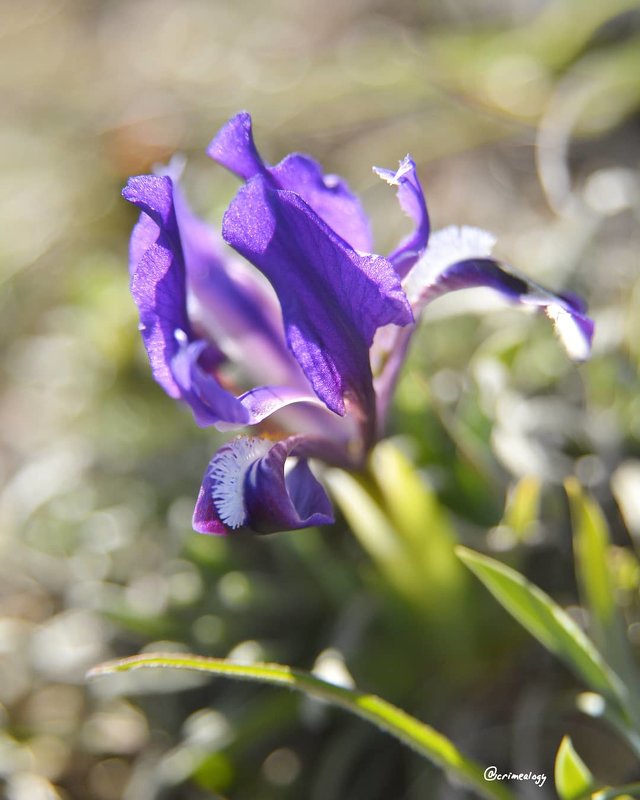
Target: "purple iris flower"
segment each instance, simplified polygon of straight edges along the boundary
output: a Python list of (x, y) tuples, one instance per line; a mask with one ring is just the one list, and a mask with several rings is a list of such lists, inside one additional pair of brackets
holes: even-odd
[(142, 211), (130, 242), (131, 290), (140, 313), (140, 328), (154, 377), (170, 396), (188, 404), (199, 426), (213, 425), (223, 432), (259, 424), (274, 414), (282, 439), (240, 436), (222, 446), (206, 469), (193, 516), (194, 529), (206, 533), (225, 533), (244, 528), (261, 534), (333, 522), (331, 503), (309, 465), (310, 459), (357, 470), (383, 430), (388, 405), (417, 321), (426, 305), (441, 294), (469, 287), (489, 287), (514, 304), (541, 308), (549, 316), (570, 355), (580, 361), (589, 355), (594, 326), (581, 302), (571, 295), (555, 295), (491, 257), (494, 237), (479, 229), (451, 227), (431, 234), (426, 204), (414, 163), (408, 155), (396, 171), (375, 168), (375, 172), (396, 189), (401, 208), (413, 219), (414, 229), (387, 258), (373, 253), (369, 221), (359, 201), (339, 177), (324, 174), (318, 164), (306, 155), (292, 154), (273, 167), (264, 162), (254, 144), (250, 115), (241, 112), (225, 125), (210, 144), (207, 154), (245, 181), (223, 217), (222, 238), (243, 258), (237, 258), (225, 247), (213, 229), (193, 215), (182, 196), (175, 171), (131, 178), (122, 194)]

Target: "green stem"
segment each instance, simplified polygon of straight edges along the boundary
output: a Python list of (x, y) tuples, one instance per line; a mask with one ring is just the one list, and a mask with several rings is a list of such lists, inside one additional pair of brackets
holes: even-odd
[(145, 654), (103, 664), (90, 671), (87, 677), (91, 678), (143, 668), (171, 668), (201, 671), (216, 675), (250, 680), (287, 687), (300, 691), (347, 710), (394, 736), (424, 757), (476, 790), (483, 797), (493, 800), (514, 800), (514, 795), (501, 785), (485, 781), (483, 767), (462, 755), (450, 741), (437, 731), (377, 696), (333, 685), (306, 672), (282, 665), (259, 663), (247, 665), (232, 663), (224, 660), (184, 654)]

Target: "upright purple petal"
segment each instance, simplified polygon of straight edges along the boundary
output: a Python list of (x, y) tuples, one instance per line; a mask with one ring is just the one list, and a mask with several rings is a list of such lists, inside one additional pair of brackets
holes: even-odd
[(383, 257), (359, 255), (338, 236), (293, 192), (273, 190), (261, 176), (255, 176), (238, 194), (226, 212), (223, 223), (223, 237), (237, 250), (262, 271), (274, 287), (282, 308), (287, 341), (316, 393), (330, 409), (341, 415), (345, 413), (345, 399), (360, 409), (364, 415), (373, 414), (373, 393), (369, 350), (376, 328), (390, 323), (404, 325), (412, 321), (412, 314), (393, 267)]
[[(299, 435), (277, 443), (251, 437), (240, 437), (223, 446), (212, 459), (205, 473), (194, 513), (194, 529), (206, 533), (231, 532), (238, 529), (246, 529), (258, 533), (269, 533), (281, 530), (291, 530), (333, 523), (332, 507), (326, 493), (309, 468), (306, 457), (313, 454), (313, 441)], [(290, 471), (285, 471), (286, 460), (292, 456), (299, 459)]]
[[(263, 278), (256, 273), (253, 285), (244, 271), (240, 279), (232, 275), (217, 252), (208, 228), (190, 213), (168, 176), (140, 176), (131, 179), (123, 192), (125, 198), (139, 207), (142, 213), (133, 235), (131, 246), (131, 289), (140, 312), (140, 327), (154, 377), (171, 397), (181, 400), (189, 405), (199, 426), (218, 425), (226, 429), (255, 424), (279, 409), (294, 402), (318, 402), (297, 364), (288, 351), (283, 334), (267, 311), (272, 300), (262, 302), (270, 287), (261, 287)], [(187, 309), (187, 286), (190, 274), (206, 309), (236, 348), (244, 343), (248, 360), (258, 360), (264, 371), (277, 380), (291, 379), (292, 387), (259, 387), (237, 398), (219, 384), (214, 371), (224, 356), (211, 340), (196, 337)]]
[(123, 196), (141, 209), (142, 215), (133, 233), (131, 248), (131, 291), (140, 311), (140, 328), (154, 377), (171, 397), (182, 400), (190, 405), (198, 424), (207, 425), (221, 419), (240, 424), (248, 420), (248, 413), (232, 394), (223, 389), (205, 367), (205, 358), (218, 360), (220, 356), (209, 343), (195, 339), (187, 311), (186, 276), (183, 250), (174, 201), (173, 183), (169, 176), (148, 176), (132, 177), (123, 191)]
[(240, 112), (225, 124), (212, 141), (207, 149), (207, 154), (216, 161), (245, 180), (249, 180), (253, 175), (264, 171), (266, 167), (256, 148), (253, 137), (251, 116), (246, 112)]
[(134, 231), (131, 246), (131, 290), (140, 312), (140, 328), (154, 377), (171, 397), (179, 398), (182, 394), (169, 366), (180, 349), (175, 333), (180, 330), (189, 338), (192, 334), (186, 308), (186, 291), (184, 262), (179, 242), (178, 228), (173, 206), (171, 181), (168, 177), (140, 176), (130, 179), (122, 194), (125, 198), (139, 207), (143, 213)]
[(178, 187), (174, 187), (174, 198), (186, 268), (187, 286), (192, 299), (191, 312), (194, 325), (205, 332), (232, 360), (242, 364), (248, 377), (255, 382), (269, 382), (290, 384), (299, 390), (306, 389), (309, 394), (308, 384), (298, 365), (289, 352), (285, 341), (280, 308), (272, 289), (264, 278), (251, 266), (227, 253), (222, 253), (221, 241), (214, 230), (191, 212)]
[(292, 191), (299, 195), (329, 227), (355, 249), (365, 253), (371, 252), (373, 246), (369, 220), (356, 196), (352, 194), (345, 181), (336, 175), (324, 175), (319, 164), (308, 156), (299, 154), (291, 154), (269, 170), (271, 176), (279, 188)]
[(401, 162), (396, 172), (386, 169), (374, 167), (374, 172), (392, 186), (397, 186), (397, 196), (402, 209), (415, 222), (415, 228), (388, 257), (400, 277), (404, 278), (424, 252), (428, 242), (430, 231), (430, 223), (426, 203), (421, 185), (417, 175), (415, 163), (408, 154)]
[(294, 191), (340, 236), (354, 248), (363, 252), (371, 252), (372, 240), (369, 221), (358, 199), (349, 189), (345, 181), (334, 175), (325, 176), (319, 164), (307, 155), (292, 153), (275, 166), (266, 165), (258, 153), (253, 139), (251, 116), (243, 111), (226, 123), (210, 144), (207, 153), (215, 160), (243, 179), (247, 180), (259, 173), (273, 184), (273, 188)]
[(147, 213), (141, 213), (139, 218), (132, 232), (129, 247), (129, 257), (130, 275), (132, 278), (145, 253), (158, 239), (160, 232), (160, 227)]

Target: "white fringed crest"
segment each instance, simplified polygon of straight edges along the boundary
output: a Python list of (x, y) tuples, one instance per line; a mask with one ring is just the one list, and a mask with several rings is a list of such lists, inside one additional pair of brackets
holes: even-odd
[(212, 499), (222, 522), (230, 528), (238, 528), (246, 522), (247, 513), (244, 501), (244, 480), (248, 470), (254, 462), (265, 455), (273, 444), (257, 437), (239, 437), (222, 447), (212, 460), (209, 469), (209, 474), (213, 484), (212, 491)]

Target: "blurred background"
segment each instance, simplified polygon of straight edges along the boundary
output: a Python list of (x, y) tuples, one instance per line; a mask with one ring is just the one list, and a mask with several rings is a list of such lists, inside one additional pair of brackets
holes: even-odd
[[(3, 236), (0, 241), (2, 388), (0, 399), (0, 784), (7, 800), (196, 800), (213, 797), (306, 800), (406, 800), (471, 797), (387, 736), (344, 714), (279, 690), (182, 675), (136, 674), (85, 684), (84, 671), (106, 658), (162, 649), (277, 661), (330, 674), (388, 698), (437, 727), (482, 763), (550, 775), (557, 743), (567, 730), (602, 781), (638, 780), (638, 764), (612, 733), (574, 712), (575, 680), (448, 557), (447, 542), (461, 541), (514, 564), (579, 617), (563, 478), (574, 473), (604, 506), (619, 556), (618, 591), (626, 606), (631, 639), (639, 640), (638, 571), (625, 555), (640, 534), (639, 256), (640, 3), (627, 0), (270, 0), (181, 0), (2, 0), (0, 62)], [(370, 172), (373, 164), (392, 168), (409, 151), (419, 166), (435, 229), (453, 223), (483, 226), (499, 236), (498, 254), (550, 288), (577, 291), (589, 301), (597, 327), (593, 360), (578, 368), (567, 360), (545, 320), (508, 310), (479, 314), (472, 298), (455, 295), (432, 306), (399, 386), (388, 443), (377, 452), (371, 480), (390, 507), (403, 497), (406, 529), (419, 536), (423, 557), (411, 573), (391, 569), (367, 529), (354, 536), (343, 516), (331, 529), (227, 540), (193, 534), (189, 520), (203, 469), (221, 440), (213, 430), (199, 430), (151, 379), (128, 290), (127, 245), (136, 212), (119, 198), (125, 179), (180, 151), (188, 157), (184, 183), (195, 208), (217, 225), (238, 183), (203, 154), (219, 125), (241, 108), (252, 112), (260, 151), (273, 163), (292, 150), (306, 151), (348, 180), (372, 216), (378, 252), (387, 252), (409, 227), (389, 189)], [(348, 516), (350, 487), (337, 480), (337, 493)], [(530, 789), (537, 798), (554, 797), (550, 782)]]

